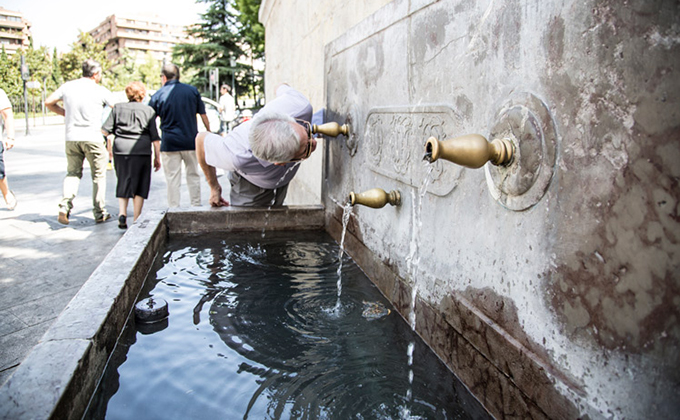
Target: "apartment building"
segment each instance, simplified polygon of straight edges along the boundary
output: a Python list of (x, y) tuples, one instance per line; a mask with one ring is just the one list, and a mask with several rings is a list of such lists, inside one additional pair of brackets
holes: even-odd
[(161, 61), (166, 58), (170, 62), (173, 45), (181, 43), (190, 43), (194, 40), (187, 34), (184, 26), (165, 23), (156, 15), (118, 15), (114, 14), (109, 16), (94, 29), (89, 32), (98, 43), (106, 43), (106, 51), (109, 60), (118, 62), (123, 53), (125, 47), (139, 63), (145, 62), (147, 53), (151, 53), (154, 59)]
[(0, 45), (2, 45), (8, 55), (13, 55), (19, 49), (29, 47), (31, 34), (30, 30), (31, 26), (30, 22), (25, 19), (22, 13), (8, 10), (0, 7)]

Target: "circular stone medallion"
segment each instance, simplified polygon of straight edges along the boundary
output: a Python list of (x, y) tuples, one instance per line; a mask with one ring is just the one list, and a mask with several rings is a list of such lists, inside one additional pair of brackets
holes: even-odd
[(495, 117), (489, 139), (508, 139), (515, 145), (515, 155), (511, 165), (504, 166), (485, 165), (485, 175), (491, 195), (506, 208), (517, 211), (528, 209), (540, 201), (544, 195), (553, 177), (556, 160), (557, 137), (554, 123), (551, 114), (541, 100), (530, 94), (524, 93), (513, 97), (503, 105)]

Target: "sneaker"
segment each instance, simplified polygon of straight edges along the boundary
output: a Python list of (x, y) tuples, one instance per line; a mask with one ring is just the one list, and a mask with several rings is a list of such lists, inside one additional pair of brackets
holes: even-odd
[(120, 215), (118, 219), (118, 227), (121, 229), (127, 229), (126, 219), (126, 215)]
[(14, 193), (10, 190), (5, 198), (6, 200), (8, 210), (12, 211), (13, 210), (15, 209), (18, 202)]
[(64, 212), (62, 212), (60, 211), (58, 215), (58, 222), (62, 224), (67, 225), (69, 224), (69, 214)]
[(110, 213), (105, 213), (94, 221), (96, 221), (96, 223), (102, 223), (108, 220), (112, 217)]

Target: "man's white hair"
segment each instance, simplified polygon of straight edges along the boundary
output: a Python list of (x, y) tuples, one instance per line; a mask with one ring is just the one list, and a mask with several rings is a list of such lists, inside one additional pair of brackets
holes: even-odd
[(291, 161), (300, 148), (300, 140), (293, 126), (297, 122), (291, 117), (282, 113), (270, 111), (260, 111), (253, 119), (253, 123), (249, 135), (249, 141), (251, 149), (256, 157), (262, 160), (275, 163)]

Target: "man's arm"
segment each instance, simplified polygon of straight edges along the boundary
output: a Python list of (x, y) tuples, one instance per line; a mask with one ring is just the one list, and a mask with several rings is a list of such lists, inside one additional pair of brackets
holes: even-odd
[(7, 150), (11, 149), (14, 145), (15, 139), (15, 132), (13, 112), (12, 108), (10, 107), (0, 110), (0, 114), (4, 120), (5, 134), (6, 134), (3, 140), (4, 144), (4, 148)]
[(161, 167), (161, 161), (160, 156), (161, 152), (160, 147), (160, 140), (156, 140), (158, 141), (153, 141), (153, 148), (154, 160), (153, 165), (155, 169), (155, 171), (158, 171)]
[(228, 206), (229, 204), (222, 196), (222, 188), (218, 181), (215, 168), (207, 163), (205, 159), (205, 150), (204, 143), (205, 137), (210, 133), (206, 132), (200, 132), (196, 138), (196, 147), (197, 159), (200, 166), (205, 175), (208, 184), (211, 190), (209, 201), (211, 206), (215, 207)]
[(65, 116), (65, 112), (64, 108), (59, 105), (58, 103), (61, 99), (54, 93), (53, 92), (45, 101), (45, 106), (51, 111), (59, 115), (64, 116)]
[(207, 114), (199, 114), (203, 123), (205, 127), (206, 131), (210, 132), (210, 124), (208, 119)]

